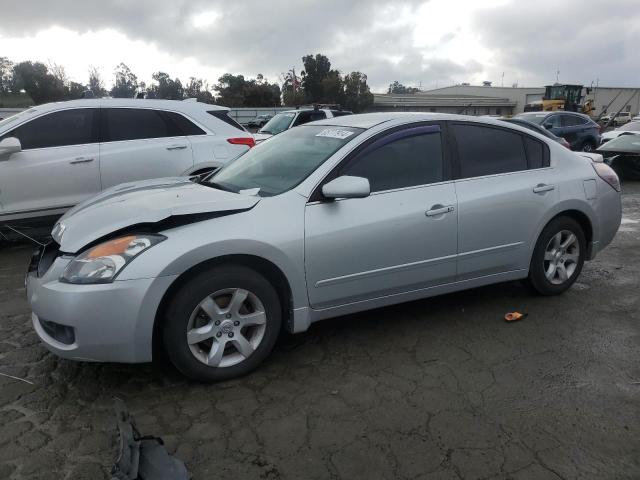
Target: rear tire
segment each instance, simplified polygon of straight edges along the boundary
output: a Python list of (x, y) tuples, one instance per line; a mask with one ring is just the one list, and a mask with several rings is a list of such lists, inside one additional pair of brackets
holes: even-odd
[(191, 379), (204, 382), (214, 382), (244, 375), (255, 369), (271, 352), (278, 338), (281, 328), (281, 306), (278, 294), (268, 280), (252, 269), (237, 265), (224, 265), (201, 273), (186, 282), (170, 302), (162, 325), (163, 343), (169, 358), (178, 370)]
[(539, 237), (535, 247), (530, 266), (528, 282), (540, 295), (558, 295), (570, 288), (580, 274), (585, 260), (587, 248), (585, 235), (581, 226), (577, 221), (569, 217), (556, 217), (543, 230)]

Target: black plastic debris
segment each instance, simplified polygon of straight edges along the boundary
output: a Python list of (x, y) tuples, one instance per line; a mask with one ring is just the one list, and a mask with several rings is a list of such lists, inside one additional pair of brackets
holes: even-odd
[(120, 444), (118, 457), (111, 471), (112, 480), (189, 480), (190, 476), (183, 462), (169, 455), (161, 438), (150, 436), (141, 436), (137, 430), (133, 420), (122, 400), (116, 398), (115, 405)]

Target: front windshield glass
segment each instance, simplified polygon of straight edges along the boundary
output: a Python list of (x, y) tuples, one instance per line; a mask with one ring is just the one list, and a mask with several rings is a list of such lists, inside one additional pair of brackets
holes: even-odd
[(295, 116), (295, 113), (280, 113), (276, 115), (268, 122), (265, 125), (258, 133), (263, 133), (276, 135), (288, 129)]
[(527, 114), (517, 115), (512, 118), (516, 118), (519, 119), (533, 123), (539, 125), (541, 125), (544, 121), (548, 114), (544, 113), (539, 113), (541, 114)]
[(230, 164), (222, 169), (206, 182), (213, 187), (238, 193), (243, 190), (259, 189), (258, 195), (263, 196), (278, 195), (295, 187), (300, 183), (333, 154), (363, 131), (361, 128), (306, 125), (291, 129), (258, 145)]
[(617, 129), (619, 131), (640, 131), (640, 122), (631, 122), (622, 126)]
[(598, 151), (613, 152), (620, 152), (640, 154), (640, 135), (630, 134), (625, 134), (605, 143), (597, 149)]

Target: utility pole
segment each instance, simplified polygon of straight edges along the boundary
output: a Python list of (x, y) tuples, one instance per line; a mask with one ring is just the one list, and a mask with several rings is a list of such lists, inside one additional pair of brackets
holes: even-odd
[(557, 67), (556, 76), (556, 83), (559, 83), (559, 75), (560, 73), (559, 66)]
[(504, 87), (504, 72), (502, 72), (501, 81), (501, 87)]

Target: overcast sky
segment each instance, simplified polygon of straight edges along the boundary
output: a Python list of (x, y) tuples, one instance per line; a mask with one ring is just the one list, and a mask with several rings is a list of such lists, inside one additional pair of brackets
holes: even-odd
[(251, 77), (261, 73), (271, 81), (278, 81), (281, 73), (293, 67), (300, 69), (302, 55), (323, 52), (342, 73), (358, 70), (367, 74), (373, 91), (382, 92), (393, 80), (427, 89), (463, 82), (477, 84), (487, 79), (498, 85), (538, 86), (554, 82), (558, 68), (560, 82), (604, 85), (615, 86), (640, 86), (640, 0), (416, 0), (398, 1), (366, 0), (225, 0), (83, 0), (0, 0), (0, 54), (14, 61), (35, 60), (63, 65), (71, 79), (86, 84), (88, 65), (96, 66), (110, 87), (115, 65), (124, 61), (141, 79), (149, 82), (152, 72), (162, 70), (185, 81), (191, 76), (207, 79), (211, 85), (226, 71)]

